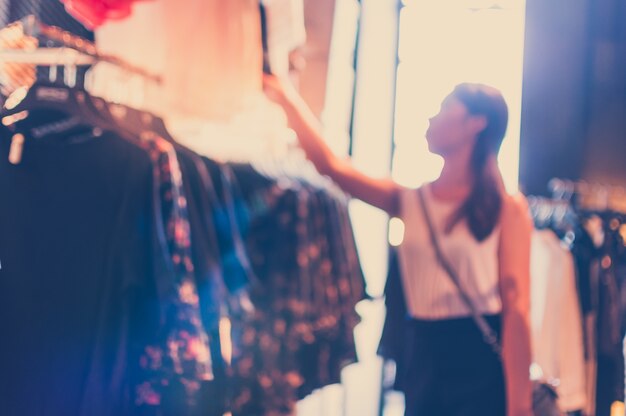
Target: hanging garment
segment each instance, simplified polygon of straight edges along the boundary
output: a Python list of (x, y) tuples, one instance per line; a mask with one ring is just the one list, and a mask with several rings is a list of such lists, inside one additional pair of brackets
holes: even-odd
[(560, 241), (551, 230), (533, 232), (531, 250), (531, 333), (533, 361), (541, 367), (544, 376), (547, 380), (558, 379), (559, 405), (562, 411), (574, 411), (582, 409), (586, 406), (586, 377), (582, 319), (573, 258), (570, 252), (560, 245)]
[(598, 301), (597, 336), (597, 366), (596, 389), (596, 416), (610, 415), (611, 407), (614, 401), (624, 401), (624, 375), (625, 371), (623, 343), (624, 335), (622, 328), (622, 322), (624, 318), (621, 314), (621, 305), (620, 282), (614, 268), (611, 263), (601, 260), (592, 269), (592, 273), (596, 275), (594, 279), (597, 285)]
[(580, 298), (581, 308), (583, 315), (586, 315), (593, 311), (591, 281), (591, 266), (593, 261), (598, 255), (598, 250), (588, 232), (582, 226), (578, 226), (574, 233), (576, 237), (573, 243), (571, 250), (573, 256), (576, 264), (577, 285)]
[[(136, 143), (147, 151), (153, 162), (153, 172), (157, 186), (155, 190), (160, 202), (157, 207), (163, 229), (159, 228), (166, 243), (162, 257), (165, 261), (164, 269), (174, 277), (173, 285), (159, 287), (163, 299), (170, 300), (163, 303), (165, 318), (165, 331), (162, 335), (166, 341), (162, 346), (155, 345), (146, 350), (141, 359), (146, 381), (137, 387), (137, 404), (149, 406), (161, 406), (174, 414), (179, 408), (194, 407), (202, 382), (213, 379), (210, 349), (208, 336), (202, 325), (199, 298), (196, 285), (192, 260), (190, 229), (186, 198), (183, 190), (182, 175), (176, 154), (172, 144), (153, 134), (146, 133)], [(162, 373), (164, 367), (173, 373), (165, 377)]]
[(363, 280), (347, 215), (345, 200), (338, 199), (336, 194), (311, 187), (303, 182), (288, 178), (273, 180), (261, 175), (248, 165), (231, 165), (236, 178), (237, 194), (245, 197), (246, 214), (239, 217), (249, 219), (240, 229), (246, 230), (246, 245), (258, 283), (257, 289), (250, 294), (255, 312), (234, 327), (233, 344), (235, 349), (233, 366), (235, 391), (233, 401), (233, 415), (265, 414), (286, 415), (293, 412), (296, 401), (320, 387), (338, 382), (341, 368), (356, 359), (352, 331), (359, 319), (353, 307), (364, 297)]
[(180, 164), (189, 217), (192, 261), (202, 317), (202, 321), (206, 329), (213, 331), (218, 329), (220, 318), (227, 315), (227, 299), (228, 293), (224, 281), (220, 251), (216, 229), (212, 216), (214, 211), (219, 209), (218, 203), (212, 196), (214, 185), (207, 168), (201, 157), (190, 150), (175, 144), (176, 154)]
[[(13, 400), (5, 406), (21, 414), (57, 413), (62, 414), (130, 414), (139, 406), (143, 413), (157, 411), (163, 414), (181, 414), (181, 408), (194, 408), (202, 383), (213, 377), (207, 336), (202, 326), (199, 301), (193, 274), (187, 206), (179, 166), (171, 145), (155, 137), (147, 137), (142, 140), (129, 140), (111, 133), (92, 134), (68, 139), (49, 137), (27, 140), (22, 161), (13, 167), (3, 155), (3, 166), (18, 179), (6, 184), (3, 193), (19, 199), (41, 199), (39, 206), (45, 213), (24, 209), (7, 213), (3, 218), (18, 223), (12, 230), (20, 235), (35, 232), (30, 238), (47, 242), (53, 236), (59, 240), (54, 260), (44, 259), (46, 263), (77, 261), (85, 270), (80, 275), (82, 285), (93, 283), (99, 290), (66, 290), (74, 274), (61, 268), (44, 271), (36, 268), (16, 271), (15, 280), (27, 285), (38, 283), (56, 288), (48, 291), (51, 297), (40, 301), (52, 323), (49, 330), (67, 332), (78, 344), (65, 351), (47, 331), (27, 348), (15, 348), (18, 358), (7, 364), (6, 375), (26, 364), (16, 351), (28, 351), (47, 362), (37, 366), (43, 379), (25, 380), (15, 376), (15, 382), (2, 387), (7, 393), (0, 396)], [(31, 303), (23, 300), (28, 291), (15, 292), (11, 286), (2, 291), (14, 301), (2, 303), (7, 313), (1, 317), (18, 316), (13, 309), (16, 301), (23, 302), (22, 309)], [(144, 193), (148, 199), (142, 216), (135, 218), (128, 211), (128, 204), (139, 204)], [(80, 242), (70, 239), (73, 234), (97, 229), (104, 221), (108, 229), (84, 237)], [(85, 205), (88, 197), (109, 210), (101, 218), (87, 214), (101, 211)], [(18, 258), (29, 253), (27, 244), (16, 248), (11, 244), (13, 252)], [(12, 134), (3, 129), (2, 142), (8, 152)], [(135, 293), (134, 280), (141, 280), (146, 299)], [(65, 320), (67, 312), (82, 319), (79, 326)], [(97, 248), (104, 258), (80, 255)], [(115, 234), (119, 226), (133, 235)], [(35, 243), (33, 248), (37, 256), (45, 254)], [(136, 247), (124, 248), (127, 242), (140, 241)], [(69, 367), (62, 371), (54, 367), (66, 362)], [(47, 180), (48, 176), (58, 178), (56, 185)], [(27, 315), (23, 322), (30, 322), (36, 315)], [(127, 190), (126, 183), (142, 189)], [(23, 393), (27, 389), (30, 397), (27, 404)], [(16, 188), (20, 180), (28, 182), (23, 187)], [(74, 216), (84, 221), (77, 223), (70, 221)], [(88, 313), (89, 307), (105, 309)], [(67, 219), (59, 223), (52, 215)], [(66, 196), (63, 202), (53, 192)], [(12, 237), (10, 232), (2, 232), (4, 238)], [(125, 224), (106, 223), (107, 219)], [(149, 162), (141, 165), (141, 156)], [(71, 374), (73, 364), (77, 368), (75, 374)], [(132, 154), (142, 155), (132, 161)], [(63, 394), (56, 393), (57, 388), (63, 389)], [(60, 290), (65, 296), (55, 296)], [(92, 333), (85, 332), (88, 324)]]
[(156, 228), (153, 164), (145, 151), (110, 133), (83, 142), (66, 145), (51, 141), (27, 140), (19, 165), (8, 164), (7, 157), (12, 135), (3, 129), (0, 139), (0, 220), (0, 256), (2, 263), (0, 286), (0, 328), (7, 336), (0, 357), (0, 407), (6, 415), (120, 415), (133, 414), (135, 387), (143, 378), (140, 357), (150, 345), (160, 345), (157, 335), (163, 332), (163, 312), (158, 289), (171, 284), (160, 271), (163, 261), (154, 249), (165, 244)]
[(213, 202), (212, 215), (218, 242), (222, 264), (224, 280), (231, 297), (229, 306), (231, 313), (245, 313), (249, 309), (247, 290), (251, 286), (256, 285), (256, 279), (249, 260), (243, 237), (248, 220), (243, 197), (238, 191), (234, 183), (234, 176), (227, 164), (222, 164), (207, 158), (202, 158), (211, 179), (212, 186), (207, 187), (207, 194)]
[(188, 416), (221, 416), (227, 412), (228, 402), (227, 381), (228, 364), (224, 358), (221, 346), (223, 341), (219, 328), (221, 319), (228, 316), (228, 293), (223, 279), (219, 247), (212, 214), (217, 204), (210, 196), (208, 191), (214, 186), (202, 159), (190, 150), (175, 144), (176, 153), (180, 164), (189, 217), (192, 261), (201, 319), (209, 341), (210, 353), (214, 379), (202, 381), (192, 406), (188, 405), (173, 410), (174, 414), (184, 413)]
[(405, 341), (407, 332), (409, 329), (409, 317), (407, 311), (402, 284), (400, 268), (397, 250), (394, 246), (389, 249), (388, 269), (387, 276), (384, 292), (386, 313), (382, 333), (377, 352), (384, 359), (395, 361), (396, 375), (394, 379), (393, 389), (399, 391), (404, 392), (406, 387), (403, 383), (403, 377), (398, 376), (398, 372), (402, 369), (406, 368), (407, 354)]

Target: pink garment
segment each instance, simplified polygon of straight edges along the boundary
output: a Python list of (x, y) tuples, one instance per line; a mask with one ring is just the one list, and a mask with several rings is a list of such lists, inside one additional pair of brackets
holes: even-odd
[(132, 12), (132, 7), (133, 3), (144, 0), (59, 0), (64, 4), (67, 11), (87, 28), (93, 30), (97, 28), (109, 20), (121, 20), (129, 16)]

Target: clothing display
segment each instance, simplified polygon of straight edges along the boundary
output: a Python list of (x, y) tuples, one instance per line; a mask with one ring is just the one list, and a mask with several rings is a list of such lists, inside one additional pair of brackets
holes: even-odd
[(582, 318), (572, 254), (562, 246), (557, 236), (551, 230), (534, 231), (531, 247), (531, 334), (533, 362), (540, 367), (544, 378), (548, 380), (558, 380), (557, 391), (559, 395), (559, 406), (564, 411), (573, 411), (583, 409), (586, 404), (586, 377)]
[[(344, 5), (297, 0), (209, 1), (99, 0), (0, 0), (0, 334), (0, 416), (235, 416), (388, 415), (404, 410), (406, 416), (503, 415), (522, 411), (530, 404), (526, 368), (532, 355), (531, 377), (566, 416), (614, 416), (616, 403), (626, 400), (626, 213), (620, 213), (612, 192), (600, 191), (595, 211), (583, 193), (596, 187), (553, 181), (554, 198), (526, 197), (533, 222), (529, 271), (525, 249), (527, 228), (515, 197), (503, 196), (499, 174), (515, 173), (516, 162), (501, 170), (494, 160), (508, 120), (519, 122), (520, 105), (507, 107), (498, 94), (482, 84), (460, 84), (442, 103), (439, 114), (411, 125), (426, 133), (429, 150), (445, 161), (440, 180), (411, 189), (429, 175), (387, 164), (412, 147), (398, 141), (377, 144), (365, 136), (410, 129), (382, 120), (376, 105), (362, 118), (359, 109), (362, 75), (359, 53), (370, 34), (359, 30), (371, 16), (387, 21), (388, 35), (398, 29), (409, 7), (391, 7), (371, 15), (362, 1)], [(441, 83), (426, 89), (416, 111), (425, 110)], [(467, 8), (467, 14), (491, 13), (496, 8), (518, 13), (523, 7)], [(402, 95), (395, 82), (386, 84), (389, 105)], [(337, 25), (347, 18), (353, 31), (335, 39)], [(406, 76), (402, 62), (395, 59), (388, 74)], [(438, 185), (452, 197), (466, 196), (463, 201), (439, 197)], [(530, 284), (530, 316), (526, 316), (526, 282)], [(415, 169), (438, 169), (438, 163), (416, 164)], [(347, 56), (349, 69), (333, 76)], [(473, 154), (462, 141), (472, 139)], [(390, 179), (371, 178), (390, 172)]]
[(364, 298), (364, 282), (348, 217), (345, 197), (335, 190), (316, 187), (302, 180), (281, 178), (277, 181), (260, 174), (250, 165), (230, 165), (230, 177), (236, 186), (236, 210), (254, 273), (260, 283), (250, 293), (255, 312), (246, 316), (240, 324), (233, 326), (233, 368), (234, 380), (233, 415), (292, 414), (296, 401), (323, 386), (339, 382), (341, 368), (357, 359), (352, 331), (360, 319), (355, 310), (356, 303)]
[[(2, 406), (15, 414), (39, 414), (53, 408), (65, 414), (134, 414), (136, 406), (158, 407), (172, 415), (184, 407), (191, 414), (201, 414), (198, 404), (207, 402), (204, 392), (211, 389), (225, 393), (232, 385), (235, 414), (261, 414), (292, 409), (297, 399), (322, 386), (339, 381), (340, 368), (356, 359), (352, 331), (359, 320), (353, 306), (364, 297), (364, 284), (347, 215), (347, 204), (339, 195), (303, 184), (288, 190), (243, 166), (222, 166), (150, 133), (137, 138), (111, 132), (52, 137), (26, 141), (21, 162), (13, 166), (8, 160), (12, 139), (19, 131), (30, 137), (39, 124), (31, 115), (29, 125), (3, 131), (2, 193), (20, 198), (3, 200), (0, 250), (3, 254), (3, 317), (22, 316), (21, 325), (33, 319), (26, 336), (11, 346), (10, 362), (3, 362), (3, 373), (14, 382), (4, 387)], [(233, 327), (234, 369), (231, 382), (226, 380), (229, 370), (220, 357), (219, 320), (230, 315)], [(42, 311), (26, 311), (28, 293), (34, 293)], [(214, 395), (212, 406), (225, 409), (230, 398)], [(19, 369), (32, 360), (35, 374), (28, 378)], [(252, 385), (255, 393), (242, 403), (241, 393)], [(3, 318), (7, 333), (23, 333)], [(47, 284), (39, 288), (41, 277), (47, 276)], [(65, 390), (61, 396), (49, 383)], [(260, 406), (261, 410), (249, 412), (249, 406)], [(79, 212), (81, 223), (71, 220)], [(111, 364), (118, 371), (108, 374)], [(41, 324), (36, 316), (47, 316)], [(276, 388), (266, 389), (268, 380)], [(76, 263), (70, 270), (63, 264)], [(25, 260), (34, 254), (35, 262)], [(246, 293), (253, 286), (253, 297)], [(246, 260), (249, 252), (255, 261)]]
[(531, 208), (536, 227), (543, 230), (534, 234), (531, 268), (531, 327), (536, 337), (533, 341), (534, 357), (542, 367), (546, 377), (555, 377), (559, 382), (560, 403), (563, 409), (571, 413), (580, 410), (583, 415), (610, 416), (613, 403), (624, 401), (624, 356), (623, 341), (626, 334), (624, 326), (626, 299), (623, 295), (625, 278), (626, 248), (620, 229), (626, 218), (623, 214), (610, 211), (593, 211), (566, 206), (564, 210), (562, 201), (538, 200)]
[[(3, 415), (179, 415), (194, 416), (291, 414), (297, 400), (326, 385), (339, 382), (342, 367), (356, 360), (353, 330), (359, 320), (354, 306), (364, 298), (364, 283), (348, 213), (346, 196), (318, 176), (306, 180), (283, 171), (274, 176), (259, 173), (252, 165), (217, 162), (178, 143), (158, 116), (90, 95), (82, 86), (65, 86), (65, 80), (38, 80), (26, 88), (24, 96), (5, 97), (8, 104), (1, 110), (0, 149), (0, 211), (0, 329), (11, 335), (0, 355), (0, 407)], [(21, 21), (8, 28), (12, 36), (30, 35)], [(45, 31), (36, 35), (38, 44), (46, 44)], [(55, 42), (63, 42), (63, 31), (55, 31)]]
[[(3, 346), (0, 362), (2, 374), (0, 402), (4, 413), (10, 415), (41, 415), (50, 413), (97, 415), (129, 413), (134, 404), (134, 386), (141, 385), (140, 356), (154, 345), (158, 350), (164, 346), (162, 318), (164, 311), (159, 310), (159, 289), (174, 285), (166, 274), (159, 275), (157, 267), (162, 262), (152, 250), (163, 243), (156, 232), (155, 203), (152, 191), (154, 180), (150, 158), (145, 152), (111, 133), (82, 143), (66, 146), (52, 141), (26, 142), (22, 162), (15, 167), (6, 161), (12, 136), (4, 129), (1, 136), (0, 190), (5, 197), (0, 204), (0, 248), (2, 263), (0, 326), (5, 333), (14, 335)], [(133, 400), (126, 399), (132, 392)]]
[[(55, 232), (44, 226), (32, 229), (39, 236), (37, 245), (29, 244), (38, 257), (50, 252), (53, 258), (38, 258), (39, 268), (14, 271), (3, 283), (17, 281), (24, 285), (18, 292), (11, 286), (3, 288), (7, 312), (3, 317), (16, 316), (16, 305), (30, 305), (23, 298), (44, 275), (58, 290), (71, 290), (59, 299), (54, 295), (40, 303), (46, 307), (47, 327), (68, 330), (67, 338), (75, 340), (75, 356), (84, 360), (71, 378), (56, 370), (54, 365), (71, 364), (72, 349), (64, 350), (57, 339), (39, 339), (27, 348), (18, 348), (9, 365), (16, 370), (26, 363), (18, 358), (25, 351), (36, 357), (54, 359), (36, 366), (41, 378), (13, 385), (19, 391), (27, 386), (32, 395), (41, 381), (41, 400), (25, 400), (21, 394), (3, 396), (7, 408), (18, 414), (39, 414), (38, 409), (56, 409), (65, 414), (126, 414), (141, 406), (192, 406), (202, 383), (213, 378), (208, 335), (202, 325), (200, 308), (191, 259), (190, 232), (187, 200), (183, 193), (181, 172), (172, 145), (155, 136), (129, 139), (125, 132), (102, 131), (98, 129), (66, 131), (41, 136), (55, 112), (32, 112), (26, 121), (2, 132), (5, 149), (2, 165), (15, 178), (3, 185), (2, 193), (15, 196), (45, 212), (33, 212), (18, 203), (9, 205), (10, 199), (4, 200), (3, 208), (13, 210), (2, 216), (4, 221), (27, 224), (48, 218)], [(28, 137), (19, 163), (12, 165), (8, 160), (11, 144), (18, 133)], [(17, 249), (10, 241), (25, 232), (16, 226), (14, 233), (2, 233), (4, 251), (15, 252), (17, 263), (28, 251)], [(55, 408), (56, 392), (45, 387), (50, 384), (77, 393), (60, 395), (65, 403), (76, 408)], [(73, 256), (88, 263), (73, 271), (64, 266)], [(136, 187), (118, 196), (114, 193), (116, 186), (127, 183)], [(56, 175), (61, 190), (68, 190), (66, 197), (47, 181)], [(75, 328), (66, 322), (67, 314), (80, 318)], [(83, 294), (76, 280), (95, 286)], [(138, 204), (143, 210), (129, 217), (126, 210)], [(54, 251), (47, 240), (54, 235), (60, 240)], [(108, 210), (103, 214), (92, 208), (90, 204), (100, 204)], [(147, 158), (141, 163), (128, 157), (134, 153)], [(114, 232), (118, 227), (131, 234), (122, 238)], [(74, 224), (70, 219), (78, 213), (85, 221)], [(119, 242), (127, 240), (139, 246), (127, 248)], [(102, 261), (90, 254), (93, 249), (103, 254)], [(84, 313), (98, 306), (104, 308), (102, 312)], [(28, 411), (18, 411), (21, 406), (37, 406)], [(70, 238), (77, 233), (85, 234), (79, 241)], [(59, 383), (54, 383), (55, 377), (64, 377)], [(107, 227), (98, 231), (97, 223)], [(82, 346), (81, 340), (93, 340)]]
[(623, 341), (626, 334), (626, 299), (624, 295), (626, 290), (626, 247), (623, 236), (619, 232), (620, 225), (626, 223), (626, 219), (624, 215), (608, 212), (601, 215), (604, 238), (598, 252), (598, 256), (592, 265), (591, 274), (591, 280), (595, 322), (595, 344), (597, 357), (595, 393), (596, 401), (596, 415), (609, 415), (612, 404), (616, 401), (624, 402), (625, 388), (625, 363)]

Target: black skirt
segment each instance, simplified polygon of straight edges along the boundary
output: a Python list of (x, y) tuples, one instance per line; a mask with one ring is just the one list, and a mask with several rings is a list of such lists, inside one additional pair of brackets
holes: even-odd
[[(472, 318), (460, 318), (431, 321), (410, 319), (407, 330), (406, 359), (404, 368), (399, 370), (404, 382), (406, 402), (405, 416), (505, 416), (506, 412), (504, 373), (501, 360), (486, 342)], [(499, 334), (501, 326), (500, 315), (487, 317), (488, 322)]]

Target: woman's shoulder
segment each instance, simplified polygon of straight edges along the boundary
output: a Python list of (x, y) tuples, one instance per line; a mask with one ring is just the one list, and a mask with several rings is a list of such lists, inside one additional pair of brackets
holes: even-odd
[(503, 208), (507, 210), (514, 211), (521, 213), (529, 213), (529, 206), (528, 201), (526, 197), (523, 193), (519, 192), (513, 193), (504, 193), (503, 198)]
[(514, 193), (505, 193), (503, 196), (501, 219), (501, 224), (503, 228), (513, 228), (519, 231), (523, 229), (529, 230), (532, 229), (532, 221), (530, 215), (529, 207), (527, 198), (520, 192)]

